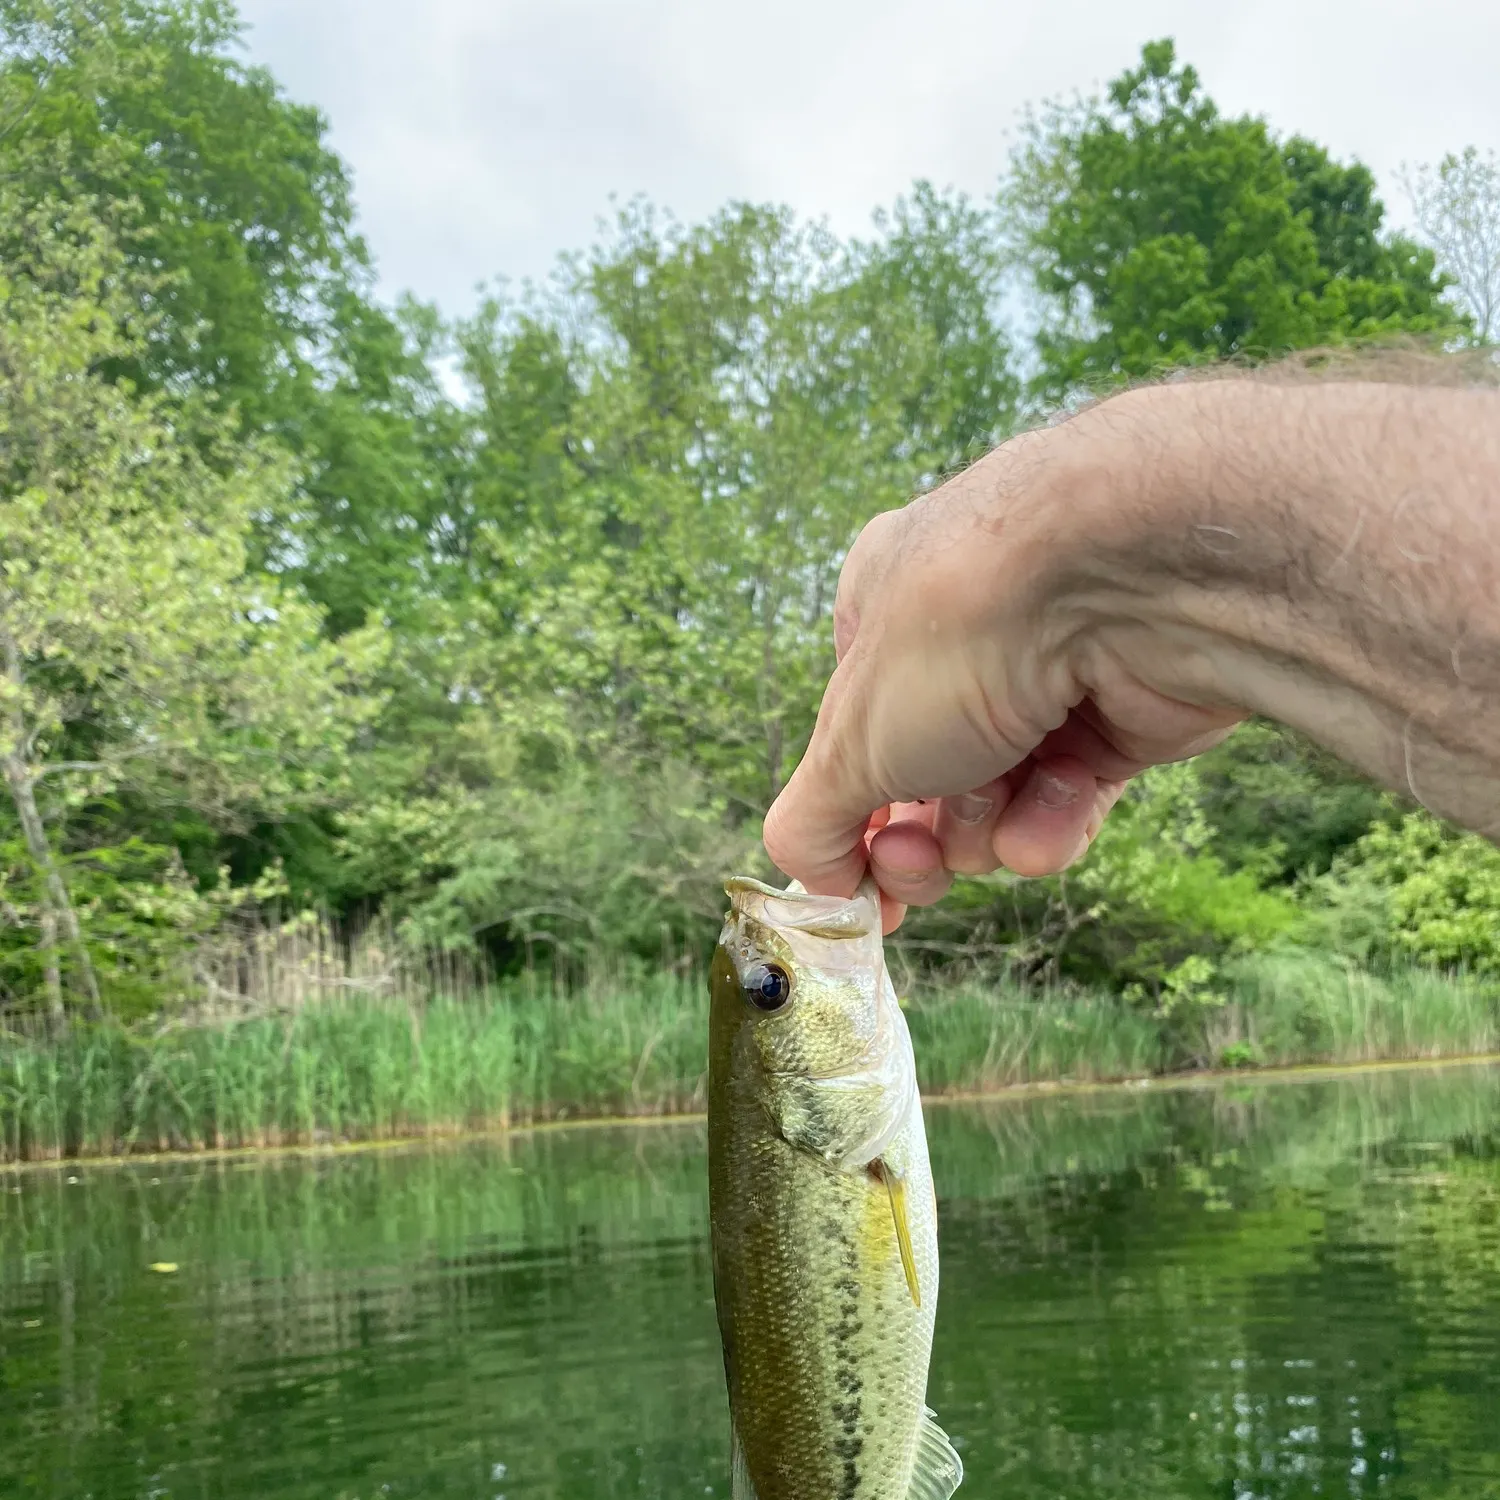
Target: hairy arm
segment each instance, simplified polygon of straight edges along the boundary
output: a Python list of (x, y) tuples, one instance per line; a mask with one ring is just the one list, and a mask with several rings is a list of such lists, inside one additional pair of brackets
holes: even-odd
[(1136, 390), (1006, 445), (930, 496), (871, 523), (852, 552), (841, 581), (837, 623), (841, 657), (807, 755), (766, 822), (767, 847), (778, 864), (814, 889), (851, 890), (869, 857), (897, 921), (900, 902), (936, 900), (953, 870), (1011, 869), (1046, 874), (1080, 856), (1128, 777), (1149, 765), (1206, 749), (1249, 712), (1294, 725), (1395, 789), (1490, 837), (1500, 837), (1500, 393), (1356, 383), (1283, 386), (1224, 380)]

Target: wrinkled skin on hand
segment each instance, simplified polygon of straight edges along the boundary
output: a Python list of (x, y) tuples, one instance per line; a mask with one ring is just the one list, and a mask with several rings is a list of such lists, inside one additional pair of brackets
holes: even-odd
[(835, 613), (837, 665), (808, 754), (766, 822), (766, 841), (773, 860), (813, 888), (842, 894), (856, 886), (867, 861), (881, 887), (887, 931), (898, 925), (907, 904), (930, 904), (944, 895), (955, 873), (984, 874), (1003, 867), (1027, 877), (1057, 873), (1083, 857), (1131, 777), (1150, 765), (1197, 754), (1220, 740), (1244, 714), (1237, 706), (1185, 702), (1097, 642), (1058, 601), (1064, 591), (1057, 561), (1087, 555), (1078, 533), (1089, 526), (1083, 494), (1068, 495), (1070, 473), (1082, 481), (1069, 426), (1017, 439), (912, 506), (876, 517), (861, 533), (842, 571)]
[(871, 521), (850, 552), (839, 585), (835, 621), (838, 659), (806, 754), (766, 819), (765, 844), (774, 863), (815, 892), (850, 895), (868, 866), (880, 886), (886, 931), (898, 925), (907, 905), (937, 901), (958, 873), (1054, 874), (1083, 856), (1131, 776), (1211, 748), (1251, 712), (1294, 726), (1390, 787), (1493, 839), (1500, 833), (1500, 394), (1349, 382), (1295, 389), (1228, 380), (1136, 390), (1008, 443), (919, 502)]

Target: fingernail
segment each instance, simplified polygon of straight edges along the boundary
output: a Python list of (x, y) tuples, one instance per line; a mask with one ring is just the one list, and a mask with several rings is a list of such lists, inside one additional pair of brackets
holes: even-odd
[(1039, 777), (1036, 789), (1036, 799), (1041, 806), (1051, 809), (1061, 809), (1069, 806), (1077, 800), (1080, 794), (1079, 787), (1057, 777), (1044, 774)]
[(967, 825), (976, 824), (984, 820), (994, 807), (993, 799), (970, 793), (953, 799), (952, 808), (953, 816), (957, 822)]

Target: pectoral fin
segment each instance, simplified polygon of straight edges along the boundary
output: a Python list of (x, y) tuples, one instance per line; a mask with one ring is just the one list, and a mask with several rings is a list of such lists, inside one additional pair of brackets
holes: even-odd
[(945, 1432), (937, 1425), (934, 1412), (925, 1408), (919, 1433), (912, 1479), (907, 1492), (907, 1500), (948, 1500), (961, 1484), (964, 1472), (962, 1462)]
[(750, 1477), (745, 1453), (736, 1428), (731, 1420), (731, 1500), (757, 1500), (756, 1492)]
[(903, 1269), (914, 1306), (921, 1308), (920, 1288), (907, 1211), (907, 1203), (904, 1178), (882, 1159), (872, 1165), (872, 1171), (882, 1179), (887, 1189), (894, 1223), (896, 1238)]

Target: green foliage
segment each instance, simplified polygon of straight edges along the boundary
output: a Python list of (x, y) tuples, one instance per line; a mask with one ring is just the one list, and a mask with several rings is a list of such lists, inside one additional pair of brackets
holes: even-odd
[[(42, 1038), (0, 1031), (0, 1160), (439, 1135), (509, 1123), (583, 1115), (655, 1115), (704, 1107), (703, 975), (640, 965), (599, 966), (579, 985), (557, 986), (524, 979), (464, 998), (438, 997), (425, 1004), (361, 997), (217, 1022), (130, 1028), (112, 1022)], [(1018, 985), (925, 985), (907, 1005), (923, 1090), (932, 1093), (972, 1093), (1029, 1083), (1137, 1078), (1196, 1063), (1267, 1064), (1475, 1055), (1500, 1045), (1500, 993), (1416, 970), (1378, 978), (1304, 955), (1240, 960), (1225, 972), (1223, 1002), (1193, 1030), (1095, 991), (1039, 991)]]
[(1040, 340), (1043, 390), (1055, 395), (1086, 384), (1153, 375), (1169, 365), (1228, 356), (1268, 357), (1291, 349), (1395, 333), (1449, 332), (1455, 327), (1431, 253), (1408, 240), (1379, 236), (1383, 210), (1366, 167), (1338, 164), (1311, 141), (1279, 138), (1259, 118), (1225, 118), (1204, 91), (1195, 69), (1179, 65), (1170, 40), (1145, 46), (1140, 66), (1112, 82), (1105, 98), (1052, 109), (1034, 122), (1004, 195), (1038, 286), (1060, 313)]
[(1344, 938), (1345, 946), (1382, 949), (1401, 959), (1485, 975), (1500, 975), (1500, 849), (1476, 835), (1460, 833), (1421, 811), (1413, 811), (1396, 824), (1376, 823), (1336, 865), (1333, 876), (1315, 885), (1314, 896), (1338, 921), (1351, 891), (1378, 893), (1378, 929), (1361, 943)]
[(0, 7), (0, 163), (10, 190), (23, 205), (78, 198), (103, 205), (152, 336), (112, 356), (107, 368), (147, 390), (188, 388), (237, 413), (243, 431), (272, 435), (301, 460), (295, 487), (261, 515), (256, 547), (265, 562), (305, 584), (337, 633), (360, 626), (371, 611), (408, 603), (463, 445), (464, 421), (442, 395), (432, 367), (441, 342), (430, 311), (409, 303), (394, 316), (372, 302), (370, 256), (355, 233), (348, 171), (326, 142), (326, 122), (316, 109), (289, 101), (269, 73), (238, 56), (242, 23), (231, 0), (6, 0)]
[[(11, 906), (10, 935), (34, 933), (53, 1014), (63, 1009), (60, 945), (65, 939), (74, 982), (96, 1010), (102, 1001), (92, 950), (109, 956), (120, 930), (111, 917), (99, 931), (86, 930), (58, 853), (58, 830), (126, 787), (160, 804), (205, 808), (226, 826), (255, 812), (277, 814), (326, 799), (343, 769), (343, 755), (368, 710), (355, 689), (379, 643), (375, 637), (351, 638), (338, 648), (321, 638), (316, 611), (276, 581), (247, 573), (247, 543), (255, 518), (285, 490), (285, 467), (275, 453), (237, 440), (222, 420), (191, 399), (137, 392), (101, 372), (146, 348), (154, 326), (135, 310), (148, 296), (105, 227), (81, 204), (20, 210), (9, 203), (11, 246), (0, 279), (0, 553), (5, 557), (0, 601), (0, 760), (19, 832), (35, 877), (30, 905)], [(127, 838), (113, 850), (97, 844), (85, 862), (101, 880), (135, 842)], [(136, 955), (149, 974), (151, 946)]]
[(1230, 869), (1249, 871), (1267, 884), (1283, 884), (1302, 874), (1323, 872), (1374, 823), (1388, 816), (1388, 800), (1377, 786), (1295, 732), (1264, 721), (1252, 721), (1196, 762), (1197, 800), (1211, 832), (1207, 847)]
[(1196, 951), (1241, 952), (1269, 946), (1295, 928), (1298, 918), (1294, 904), (1278, 891), (1263, 889), (1252, 870), (1227, 868), (1208, 848), (1213, 836), (1198, 797), (1198, 766), (1182, 763), (1155, 769), (1133, 786), (1119, 819), (1111, 819), (1075, 879), (1082, 893), (1109, 928), (1111, 969), (1122, 976), (1148, 983), (1165, 979)]
[(945, 907), (910, 914), (896, 945), (917, 961), (968, 963), (983, 972), (1015, 968), (1032, 975), (1054, 975), (1091, 985), (1115, 985), (1152, 1010), (1186, 987), (1203, 987), (1217, 958), (1274, 945), (1295, 931), (1303, 918), (1289, 893), (1263, 886), (1253, 870), (1228, 868), (1212, 850), (1214, 832), (1203, 813), (1195, 763), (1158, 768), (1134, 782), (1082, 864), (1064, 876), (1024, 882), (1006, 875), (960, 881)]
[(324, 122), (314, 109), (288, 103), (269, 74), (232, 56), (242, 23), (227, 0), (8, 0), (0, 11), (4, 91), (13, 123), (0, 147), (35, 202), (63, 186), (88, 198), (120, 205), (116, 230), (131, 266), (169, 268), (174, 274), (151, 301), (159, 311), (157, 337), (122, 361), (152, 386), (181, 379), (263, 408), (304, 363), (304, 345), (317, 337), (324, 292), (362, 252), (350, 236), (351, 205), (346, 170), (323, 142)]
[[(0, 817), (0, 1007), (136, 1015), (200, 989), (248, 910), (271, 893), (354, 925), (381, 911), (410, 943), (578, 980), (598, 962), (672, 964), (702, 956), (720, 915), (722, 874), (758, 862), (757, 821), (803, 750), (832, 661), (830, 607), (844, 551), (861, 526), (980, 454), (1014, 427), (1022, 395), (1017, 353), (1000, 317), (1017, 251), (1044, 298), (1038, 389), (1049, 398), (1182, 363), (1403, 333), (1464, 334), (1431, 252), (1388, 233), (1370, 172), (1254, 119), (1224, 117), (1164, 42), (1098, 100), (1044, 115), (1018, 156), (999, 212), (920, 183), (855, 240), (766, 205), (736, 204), (688, 226), (637, 202), (538, 291), (492, 298), (457, 328), (410, 300), (382, 308), (325, 121), (244, 60), (230, 0), (0, 0), (0, 755), (10, 802)], [(1493, 849), (1396, 814), (1385, 798), (1287, 731), (1255, 724), (1196, 764), (1156, 771), (1133, 788), (1082, 867), (1055, 881), (963, 880), (942, 910), (913, 915), (898, 946), (910, 970), (1107, 989), (1126, 1020), (1036, 1019), (1061, 1058), (1072, 1035), (1148, 1037), (1170, 1057), (1247, 1059), (1232, 977), (1247, 959), (1312, 941), (1378, 968), (1406, 960), (1487, 972), (1495, 965)], [(1430, 174), (1426, 231), (1484, 327), (1486, 164), (1470, 154)], [(1019, 1038), (1032, 1023), (1006, 1001), (952, 1035)]]
[(828, 617), (838, 565), (851, 535), (875, 512), (901, 504), (933, 475), (990, 443), (1008, 420), (1015, 391), (1006, 342), (988, 311), (1000, 270), (979, 212), (922, 187), (871, 244), (848, 246), (780, 211), (736, 204), (699, 228), (684, 229), (639, 204), (623, 212), (611, 238), (570, 267), (553, 303), (517, 308), (492, 301), (460, 334), (467, 372), (480, 398), (482, 435), (461, 549), (476, 584), (466, 603), (478, 649), (456, 664), (466, 686), (527, 738), (542, 765), (560, 750), (643, 745), (688, 759), (754, 812), (765, 808), (805, 740), (832, 656)]
[(907, 1015), (924, 1090), (972, 1094), (1030, 1083), (1065, 1080), (1083, 1082), (1143, 1077), (1158, 1072), (1166, 1061), (1160, 1029), (1153, 1020), (1105, 993), (1036, 990), (1012, 982), (925, 988), (908, 1008)]
[(762, 861), (753, 832), (728, 821), (725, 807), (688, 768), (668, 764), (653, 772), (569, 765), (562, 766), (544, 789), (498, 786), (465, 803), (381, 804), (351, 816), (349, 840), (354, 855), (384, 869), (396, 841), (418, 849), (431, 874), (409, 907), (405, 930), (413, 941), (446, 948), (478, 945), (505, 962), (544, 960), (563, 972), (581, 973), (600, 952), (668, 962), (707, 951), (723, 915), (722, 871), (752, 867)]
[[(133, 835), (116, 844), (94, 844), (60, 855), (58, 862), (81, 925), (102, 994), (112, 1015), (130, 1022), (193, 999), (198, 991), (196, 961), (242, 907), (282, 894), (274, 872), (252, 885), (232, 886), (225, 877), (202, 888), (190, 878), (175, 847), (150, 844)], [(0, 844), (0, 895), (8, 929), (0, 938), (0, 998), (13, 1010), (24, 1010), (29, 999), (44, 992), (44, 955), (33, 936), (46, 896), (25, 840), (16, 835)]]
[(1284, 1066), (1303, 1063), (1369, 1062), (1382, 1059), (1486, 1055), (1500, 1049), (1500, 986), (1471, 978), (1445, 976), (1429, 969), (1400, 965), (1373, 972), (1315, 948), (1285, 948), (1235, 958), (1225, 963), (1217, 980), (1225, 1004), (1202, 1013), (1197, 1030), (1180, 1034), (1178, 1055), (1212, 1066)]

